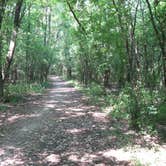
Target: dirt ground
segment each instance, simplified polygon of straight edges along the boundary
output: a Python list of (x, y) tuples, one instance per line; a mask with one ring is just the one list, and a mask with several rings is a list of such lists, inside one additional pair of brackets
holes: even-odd
[(0, 166), (56, 166), (108, 166), (112, 166), (117, 165), (126, 166), (142, 164), (143, 165), (158, 165), (162, 166), (166, 165), (166, 146), (163, 144), (159, 144), (158, 138), (145, 135), (145, 136), (137, 134), (129, 129), (127, 122), (120, 122), (107, 118), (106, 114), (101, 112), (100, 108), (87, 103), (86, 97), (68, 83), (68, 82), (56, 77), (51, 76), (50, 80), (52, 86), (48, 89), (46, 93), (42, 95), (32, 96), (24, 103), (9, 107), (9, 111), (0, 113)]

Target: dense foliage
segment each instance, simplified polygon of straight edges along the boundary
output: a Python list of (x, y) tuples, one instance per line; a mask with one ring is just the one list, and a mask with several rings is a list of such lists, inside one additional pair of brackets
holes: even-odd
[[(1, 0), (0, 4), (0, 95), (2, 99), (4, 95), (4, 85), (9, 90), (11, 84), (21, 84), (41, 83), (46, 82), (49, 74), (65, 75), (68, 78), (75, 78), (85, 85), (90, 87), (92, 94), (98, 96), (103, 95), (108, 97), (104, 101), (116, 109), (111, 113), (124, 117), (126, 114), (130, 119), (131, 126), (138, 130), (146, 125), (147, 119), (154, 122), (159, 115), (160, 110), (164, 118), (165, 107), (166, 67), (166, 4), (165, 0), (109, 0), (66, 0), (62, 1), (54, 0), (31, 1), (15, 0)], [(108, 95), (107, 89), (111, 91)]]

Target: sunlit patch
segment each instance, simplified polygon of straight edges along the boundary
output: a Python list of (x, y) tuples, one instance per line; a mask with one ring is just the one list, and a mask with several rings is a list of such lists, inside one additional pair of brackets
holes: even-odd
[(74, 111), (83, 111), (83, 109), (79, 108), (69, 108), (69, 110)]
[(45, 104), (45, 107), (52, 108), (56, 107), (55, 106), (54, 104)]
[(1, 148), (0, 149), (0, 156), (1, 156), (5, 154), (5, 150)]
[(0, 114), (0, 126), (4, 124), (4, 121), (7, 115), (5, 114), (7, 113), (2, 113), (4, 114)]
[(63, 120), (68, 119), (68, 117), (60, 117), (59, 119), (60, 121)]
[(75, 113), (70, 116), (72, 117), (80, 117), (85, 115), (85, 113), (77, 112), (79, 113)]
[(141, 164), (146, 165), (156, 166), (156, 164), (162, 166), (166, 165), (166, 152), (164, 148), (162, 150), (160, 147), (160, 150), (156, 152), (155, 149), (152, 149), (128, 147), (127, 150), (123, 148), (114, 150), (115, 149), (111, 149), (104, 152), (99, 152), (99, 154), (104, 156), (106, 158), (114, 157), (119, 161), (132, 161), (136, 160), (140, 162)]
[(118, 158), (116, 159), (118, 160), (129, 160), (130, 159), (130, 155), (129, 154), (131, 153), (127, 152), (124, 152), (123, 149), (119, 149), (115, 150), (113, 149), (111, 149), (104, 152), (99, 153), (101, 154), (105, 157), (107, 158), (112, 157)]
[(69, 112), (65, 112), (66, 116), (63, 116), (58, 118), (59, 120), (63, 120), (67, 119), (80, 117), (85, 115), (85, 113), (79, 113), (81, 112), (75, 113)]
[(67, 133), (74, 134), (78, 134), (86, 132), (88, 130), (85, 128), (78, 129), (76, 128), (74, 129), (70, 129), (66, 130)]
[(85, 104), (81, 104), (83, 105), (80, 105), (83, 110), (89, 110), (89, 114), (90, 112), (93, 113), (94, 113), (94, 110), (95, 112), (97, 108), (95, 106), (91, 106), (87, 105), (87, 107)]
[(14, 165), (12, 166), (17, 165), (24, 165), (24, 162), (20, 159), (18, 159), (14, 157), (15, 158), (8, 158), (1, 162), (1, 166), (5, 166)]
[[(60, 86), (64, 86), (69, 85), (69, 82), (65, 81), (67, 82), (61, 81), (63, 82), (56, 82), (56, 85)], [(55, 77), (55, 79), (56, 79), (56, 78)]]
[(93, 154), (86, 153), (81, 157), (80, 161), (83, 162), (92, 162), (95, 158), (99, 157), (97, 155)]
[(79, 101), (75, 100), (71, 100), (73, 101), (69, 100), (69, 101), (65, 100), (61, 103), (69, 104), (73, 103), (71, 104), (76, 103)]
[(73, 154), (71, 155), (67, 158), (71, 161), (78, 162), (79, 160), (79, 159), (78, 155)]
[[(70, 115), (72, 116), (70, 117), (73, 117), (82, 116), (86, 114), (87, 113), (81, 112), (80, 113), (78, 109), (75, 113), (75, 110), (73, 113), (72, 109), (68, 111), (65, 111), (65, 114)], [(78, 111), (78, 112), (77, 113), (77, 111)]]
[(70, 88), (66, 87), (68, 88), (60, 88), (56, 89), (56, 92), (75, 92), (77, 90), (74, 88)]
[(92, 114), (93, 118), (97, 121), (107, 122), (110, 121), (106, 118), (106, 114), (105, 113), (95, 112), (93, 113)]
[(58, 108), (56, 108), (56, 111), (62, 111), (64, 109)]
[(114, 106), (109, 106), (105, 108), (104, 111), (104, 112), (108, 114), (114, 110), (115, 109)]
[(58, 164), (61, 160), (60, 155), (54, 154), (52, 154), (48, 156), (44, 159), (48, 162), (50, 162), (54, 164)]
[(68, 160), (72, 161), (73, 162), (80, 163), (84, 165), (89, 165), (87, 164), (94, 162), (92, 161), (98, 157), (98, 156), (94, 154), (92, 154), (86, 153), (82, 155), (75, 153), (71, 154), (68, 154)]
[(5, 149), (0, 149), (0, 157), (1, 155), (0, 161), (0, 165), (2, 166), (6, 166), (13, 165), (11, 166), (18, 165), (24, 165), (25, 162), (23, 153), (22, 153), (20, 148), (11, 147), (9, 146), (10, 147), (5, 147)]
[(41, 115), (39, 114), (35, 114), (25, 115), (21, 115), (17, 114), (15, 115), (10, 117), (6, 120), (10, 123), (13, 123), (17, 121), (18, 120), (20, 120), (28, 118), (38, 117)]
[(50, 100), (50, 98), (47, 102), (47, 104), (51, 104), (55, 103), (55, 100)]

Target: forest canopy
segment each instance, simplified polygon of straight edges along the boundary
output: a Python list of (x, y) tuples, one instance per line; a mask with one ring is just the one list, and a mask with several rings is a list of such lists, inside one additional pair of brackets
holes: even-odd
[[(3, 100), (8, 94), (8, 88), (12, 85), (28, 84), (37, 83), (41, 84), (46, 82), (49, 74), (61, 75), (65, 76), (69, 79), (76, 79), (88, 87), (99, 86), (106, 90), (116, 89), (121, 97), (120, 100), (125, 102), (131, 121), (133, 127), (138, 129), (146, 116), (152, 114), (161, 107), (165, 111), (165, 100), (164, 96), (166, 84), (166, 4), (165, 0), (73, 0), (25, 0), (0, 0), (0, 98)], [(126, 93), (127, 101), (123, 98)]]

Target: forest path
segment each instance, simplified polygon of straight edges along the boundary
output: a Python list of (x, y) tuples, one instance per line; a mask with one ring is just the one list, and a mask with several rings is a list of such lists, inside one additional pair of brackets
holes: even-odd
[[(6, 131), (2, 137), (0, 137), (0, 166), (30, 166), (28, 165), (37, 166), (57, 165), (60, 166), (89, 166), (98, 165), (102, 166), (121, 165), (131, 165), (130, 162), (121, 160), (116, 158), (115, 149), (120, 148), (126, 145), (126, 141), (125, 137), (120, 137), (125, 135), (119, 135), (121, 132), (121, 127), (106, 118), (106, 114), (101, 112), (96, 106), (88, 105), (86, 103), (86, 97), (73, 87), (66, 81), (64, 81), (58, 77), (52, 77), (50, 78), (52, 86), (47, 92), (38, 99), (26, 103), (21, 106), (17, 106), (11, 110), (6, 120), (5, 129)], [(127, 135), (127, 139), (131, 138)]]
[(4, 135), (0, 140), (0, 166), (31, 165), (78, 165), (82, 166), (100, 164), (111, 165), (118, 162), (113, 158), (105, 158), (102, 152), (114, 146), (109, 140), (107, 136), (107, 130), (109, 130), (109, 123), (104, 113), (98, 112), (96, 106), (89, 106), (85, 104), (84, 96), (67, 82), (62, 80), (58, 77), (50, 77), (52, 85), (48, 92), (39, 99), (17, 107), (12, 110), (11, 116), (9, 113), (6, 123), (6, 131)]

